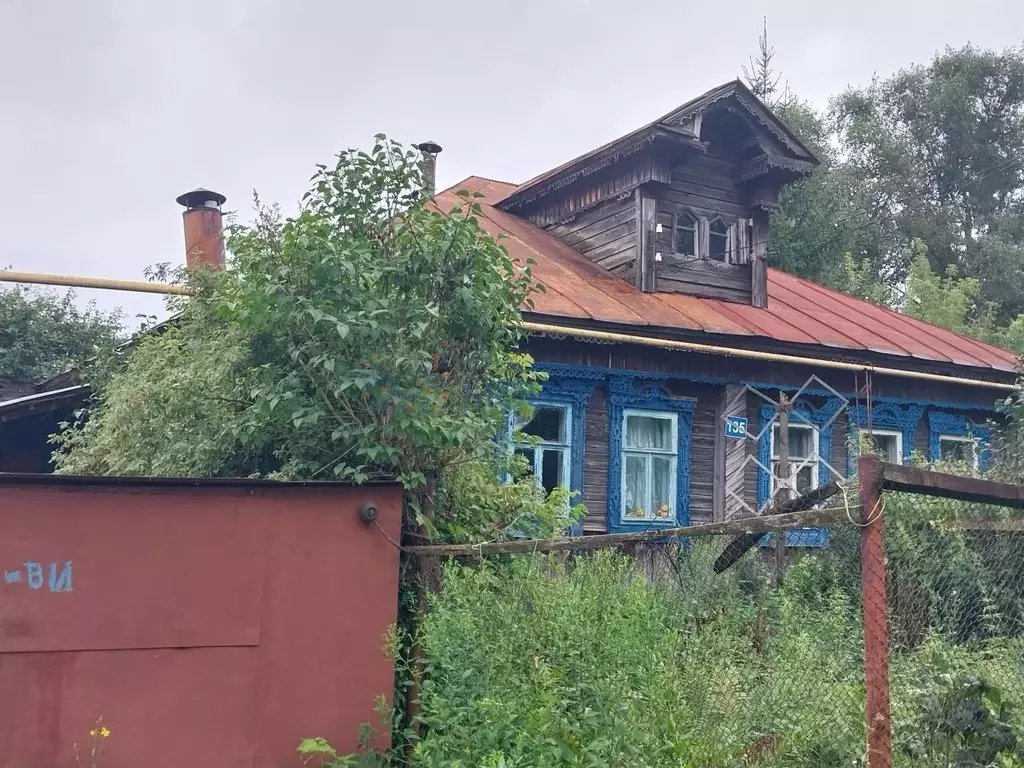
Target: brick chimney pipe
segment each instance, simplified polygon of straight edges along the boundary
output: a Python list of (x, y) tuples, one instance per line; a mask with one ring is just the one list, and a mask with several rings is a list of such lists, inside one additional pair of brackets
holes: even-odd
[(175, 200), (186, 209), (183, 213), (186, 259), (186, 264), (189, 269), (204, 268), (219, 270), (225, 267), (222, 206), (226, 201), (225, 195), (199, 188), (180, 196)]

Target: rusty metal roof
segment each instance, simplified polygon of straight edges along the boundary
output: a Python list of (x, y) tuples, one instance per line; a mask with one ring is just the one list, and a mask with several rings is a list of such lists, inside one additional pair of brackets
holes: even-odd
[(534, 296), (534, 313), (557, 320), (634, 326), (636, 333), (683, 332), (733, 336), (732, 343), (742, 345), (771, 342), (805, 347), (805, 354), (814, 357), (856, 357), (871, 353), (905, 358), (907, 366), (931, 363), (1015, 372), (1019, 367), (1013, 353), (846, 295), (776, 269), (768, 269), (768, 308), (763, 308), (666, 292), (646, 293), (596, 265), (564, 243), (528, 221), (493, 206), (514, 191), (517, 185), (474, 176), (437, 195), (436, 201), (446, 211), (464, 201), (453, 193), (463, 189), (483, 195), (476, 199), (485, 214), (481, 224), (491, 235), (504, 237), (501, 242), (518, 262), (534, 259), (533, 273), (547, 290)]

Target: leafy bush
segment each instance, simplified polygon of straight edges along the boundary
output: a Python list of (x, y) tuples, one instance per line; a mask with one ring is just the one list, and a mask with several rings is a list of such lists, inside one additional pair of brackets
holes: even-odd
[(857, 635), (848, 601), (838, 592), (824, 598), (824, 607), (805, 605), (796, 595), (768, 593), (763, 573), (751, 579), (707, 576), (714, 548), (698, 543), (673, 566), (674, 579), (656, 586), (637, 572), (634, 559), (605, 553), (566, 563), (558, 558), (522, 557), (476, 569), (448, 564), (443, 591), (435, 596), (422, 630), (428, 662), (423, 694), (424, 739), (416, 749), (416, 765), (519, 766), (633, 765), (638, 766), (849, 765), (848, 756), (862, 749), (863, 693), (858, 677)]
[[(857, 569), (855, 529), (833, 530), (830, 550), (800, 557), (789, 569), (783, 588), (772, 588), (769, 570), (755, 555), (719, 577), (710, 569), (723, 543), (701, 539), (682, 549), (663, 546), (626, 556), (605, 552), (573, 558), (533, 555), (497, 558), (471, 566), (447, 563), (442, 590), (434, 594), (420, 634), (427, 661), (420, 715), (422, 738), (413, 757), (414, 766), (632, 766), (822, 768), (863, 766), (866, 739), (861, 610), (858, 597), (847, 589), (850, 570)], [(890, 662), (895, 764), (898, 768), (987, 766), (1021, 768), (1024, 638), (977, 637), (960, 644), (930, 629), (915, 646), (895, 646)]]
[[(542, 377), (520, 350), (522, 308), (539, 288), (527, 264), (519, 264), (478, 224), (482, 213), (472, 193), (460, 193), (458, 206), (443, 212), (423, 202), (418, 153), (379, 136), (370, 152), (343, 151), (333, 166), (319, 166), (297, 216), (288, 220), (258, 201), (255, 221), (229, 229), (230, 268), (220, 273), (197, 272), (187, 276), (197, 294), (176, 305), (182, 313), (162, 333), (149, 335), (93, 378), (95, 398), (87, 417), (56, 436), (58, 470), (66, 473), (211, 476), (268, 476), (286, 479), (401, 480), (407, 489), (408, 529), (449, 540), (470, 540), (519, 533), (546, 534), (570, 520), (565, 494), (547, 497), (496, 454), (495, 437), (503, 433), (507, 412), (521, 408)], [(503, 485), (498, 477), (506, 469), (520, 481)], [(434, 518), (422, 514), (421, 504), (430, 497)]]

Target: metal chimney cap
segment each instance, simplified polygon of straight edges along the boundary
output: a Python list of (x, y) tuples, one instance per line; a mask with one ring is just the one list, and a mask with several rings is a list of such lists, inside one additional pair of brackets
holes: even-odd
[(424, 153), (431, 155), (439, 154), (442, 150), (441, 146), (435, 142), (431, 141), (427, 141), (413, 146)]
[(204, 207), (215, 208), (220, 208), (226, 201), (226, 196), (210, 190), (202, 188), (196, 188), (177, 197), (176, 202), (186, 208), (191, 209)]

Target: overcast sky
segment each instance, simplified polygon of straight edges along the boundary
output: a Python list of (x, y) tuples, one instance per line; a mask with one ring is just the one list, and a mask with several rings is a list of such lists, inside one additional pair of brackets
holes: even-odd
[[(287, 0), (0, 0), (0, 268), (140, 280), (146, 265), (184, 259), (178, 193), (202, 185), (228, 195), (227, 209), (249, 214), (252, 191), (292, 212), (314, 166), (343, 148), (368, 144), (377, 131), (406, 142), (435, 140), (445, 148), (439, 159), (439, 186), (448, 186), (471, 174), (518, 182), (637, 127), (713, 86), (737, 77), (755, 47), (765, 9), (777, 64), (797, 95), (823, 106), (831, 94), (929, 58), (939, 48), (967, 43), (996, 48), (1020, 44), (1024, 31), (1024, 1), (975, 0), (968, 5), (917, 0), (862, 0), (854, 5), (788, 0), (754, 2), (507, 0), (500, 2)], [(163, 313), (160, 297), (103, 291), (80, 291), (105, 307), (122, 306), (127, 313)]]

